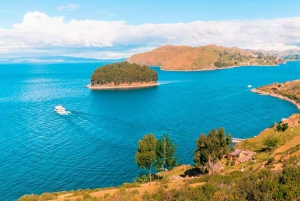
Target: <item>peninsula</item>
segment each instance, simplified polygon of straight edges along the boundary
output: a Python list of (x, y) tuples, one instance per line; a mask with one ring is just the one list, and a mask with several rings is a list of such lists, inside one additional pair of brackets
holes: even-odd
[(157, 81), (158, 77), (156, 71), (150, 69), (149, 67), (136, 64), (131, 64), (125, 61), (126, 62), (114, 63), (97, 68), (93, 73), (91, 77), (91, 83), (87, 87), (93, 90), (119, 89), (134, 88), (140, 88), (156, 86), (158, 85)]
[(184, 71), (201, 70), (209, 70), (222, 69), (230, 67), (240, 66), (271, 65), (277, 65), (285, 61), (274, 54), (265, 53), (252, 50), (245, 50), (237, 48), (238, 47), (229, 48), (213, 45), (201, 46), (197, 47), (181, 46), (166, 45), (145, 53), (136, 54), (128, 58), (127, 61), (130, 63), (134, 63), (142, 65), (153, 66), (160, 66), (164, 70)]
[(262, 94), (268, 95), (282, 99), (286, 100), (293, 103), (294, 104), (300, 109), (300, 80), (295, 80), (293, 81), (289, 81), (282, 83), (272, 83), (272, 84), (256, 88), (251, 91)]

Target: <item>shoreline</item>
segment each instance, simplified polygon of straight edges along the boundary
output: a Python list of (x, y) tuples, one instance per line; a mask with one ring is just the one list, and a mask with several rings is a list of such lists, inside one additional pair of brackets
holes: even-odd
[(134, 85), (126, 85), (110, 86), (106, 85), (102, 86), (98, 85), (99, 86), (91, 86), (91, 84), (87, 85), (86, 87), (90, 89), (91, 90), (106, 90), (123, 89), (131, 89), (146, 88), (155, 87), (160, 85), (161, 84), (157, 82), (155, 83), (146, 83), (142, 84), (132, 83)]
[(191, 70), (193, 69), (187, 70), (170, 70), (162, 68), (162, 66), (151, 66), (149, 67), (160, 68), (161, 71), (179, 72), (195, 72), (206, 71), (223, 70), (235, 68), (242, 67), (261, 67), (266, 66), (266, 67), (270, 66), (268, 67), (279, 66), (281, 64), (285, 64), (286, 62), (282, 63), (281, 63), (274, 65), (247, 65), (233, 66), (222, 68), (206, 69), (199, 69)]
[(255, 88), (251, 90), (251, 92), (258, 93), (258, 94), (267, 95), (278, 98), (284, 100), (285, 100), (294, 104), (294, 106), (295, 104), (297, 108), (300, 109), (300, 103), (298, 103), (295, 101), (281, 95), (271, 93), (258, 90), (259, 89)]

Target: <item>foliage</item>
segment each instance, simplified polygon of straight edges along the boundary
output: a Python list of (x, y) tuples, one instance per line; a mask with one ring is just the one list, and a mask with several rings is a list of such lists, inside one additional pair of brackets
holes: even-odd
[(275, 200), (279, 201), (292, 200), (299, 200), (300, 196), (300, 167), (287, 167), (281, 172), (273, 172), (267, 169), (250, 172), (245, 172), (243, 173), (238, 171), (230, 173), (229, 175), (205, 175), (206, 179), (202, 180), (206, 182), (203, 186), (192, 187), (187, 184), (178, 189), (166, 190), (163, 188), (159, 188), (152, 193), (145, 193), (143, 196), (143, 200), (191, 200), (199, 201), (198, 200), (204, 201), (223, 200), (245, 201), (260, 200)]
[(277, 124), (276, 129), (277, 131), (281, 131), (282, 129), (282, 128), (281, 124)]
[(123, 183), (123, 187), (126, 188), (140, 187), (140, 184), (136, 183)]
[(266, 137), (263, 142), (263, 145), (266, 146), (267, 149), (271, 150), (275, 148), (279, 143), (279, 139), (278, 137), (273, 135), (270, 135)]
[(43, 201), (55, 199), (58, 197), (56, 195), (49, 193), (44, 193), (38, 196), (39, 195), (27, 195), (23, 196), (18, 200), (21, 201)]
[(142, 173), (140, 173), (140, 175), (134, 179), (134, 182), (139, 183), (146, 183), (150, 180), (149, 179), (147, 175), (148, 174)]
[(100, 67), (94, 71), (94, 72), (91, 77), (91, 85), (101, 85), (112, 84), (112, 83), (117, 86), (123, 83), (130, 84), (134, 82), (156, 82), (158, 78), (156, 71), (150, 69), (149, 67), (145, 66), (141, 66), (137, 64), (131, 64), (127, 62), (122, 62), (118, 63), (114, 63)]
[(135, 157), (137, 165), (144, 169), (148, 169), (149, 171), (150, 183), (151, 181), (151, 172), (152, 166), (154, 162), (155, 158), (155, 149), (157, 142), (157, 141), (154, 135), (152, 134), (148, 134), (150, 135), (144, 135), (142, 140), (139, 140), (138, 142), (138, 146)]
[(156, 170), (159, 171), (162, 169), (164, 170), (167, 169), (171, 169), (175, 167), (177, 158), (174, 155), (177, 147), (167, 134), (164, 134), (157, 142), (155, 152), (156, 150), (156, 158), (154, 164)]
[(214, 167), (217, 162), (227, 153), (231, 145), (231, 136), (229, 133), (227, 137), (226, 137), (224, 128), (219, 128), (217, 132), (216, 128), (209, 132), (207, 136), (205, 134), (201, 134), (199, 138), (197, 140), (196, 150), (194, 152), (194, 161), (196, 165), (196, 167), (199, 167), (204, 173), (208, 171), (208, 173), (213, 173)]
[(286, 129), (287, 131), (288, 125), (287, 123), (286, 123), (282, 125), (282, 129), (280, 129), (284, 132)]
[(276, 129), (279, 133), (281, 130), (283, 133), (286, 129), (287, 131), (288, 125), (286, 122), (285, 124), (280, 125), (282, 124), (277, 124)]

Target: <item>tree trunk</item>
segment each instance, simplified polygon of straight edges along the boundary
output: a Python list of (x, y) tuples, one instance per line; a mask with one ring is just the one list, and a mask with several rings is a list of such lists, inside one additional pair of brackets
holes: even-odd
[(209, 154), (208, 159), (208, 172), (209, 170), (208, 174), (211, 174), (211, 156)]
[(152, 182), (151, 177), (151, 167), (150, 165), (149, 172), (150, 184), (151, 186), (151, 180)]

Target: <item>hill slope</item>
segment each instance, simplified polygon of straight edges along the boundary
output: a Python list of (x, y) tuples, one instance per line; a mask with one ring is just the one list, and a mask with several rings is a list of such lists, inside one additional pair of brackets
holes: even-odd
[(251, 50), (243, 50), (235, 47), (231, 48), (222, 47), (222, 46), (211, 45), (196, 47), (182, 46), (178, 46), (166, 45), (153, 50), (152, 51), (133, 55), (126, 60), (131, 63), (136, 63), (141, 65), (156, 66), (161, 66), (165, 70), (200, 70), (217, 69), (235, 66), (248, 65), (276, 65), (284, 61), (278, 58), (279, 57), (273, 55), (269, 55)]

